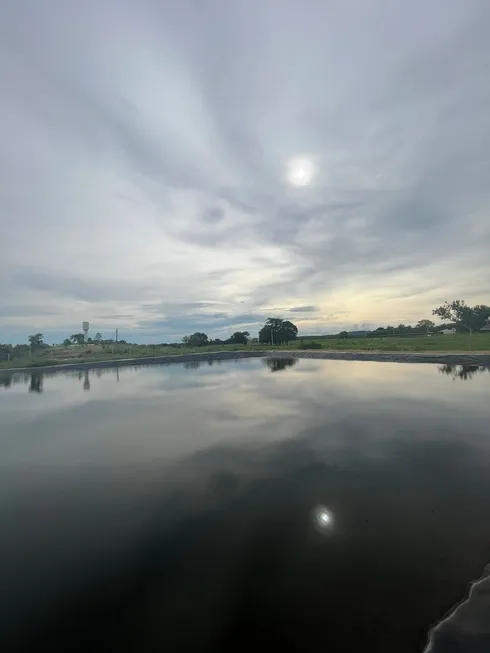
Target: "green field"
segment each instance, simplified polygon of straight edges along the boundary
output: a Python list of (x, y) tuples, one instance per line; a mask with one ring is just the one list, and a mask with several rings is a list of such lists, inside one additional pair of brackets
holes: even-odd
[(56, 347), (51, 347), (32, 353), (32, 358), (15, 358), (10, 361), (0, 361), (0, 369), (49, 366), (59, 364), (112, 360), (192, 353), (205, 353), (215, 351), (258, 350), (294, 350), (317, 349), (331, 351), (429, 352), (467, 352), (490, 351), (490, 332), (474, 334), (471, 338), (464, 334), (436, 336), (396, 337), (360, 337), (349, 339), (322, 338), (301, 339), (288, 345), (269, 346), (260, 344), (211, 346), (199, 348), (175, 347), (163, 347), (159, 345), (121, 345)]
[[(362, 336), (350, 339), (319, 339), (315, 341), (325, 350), (348, 351), (372, 351), (395, 352), (445, 352), (490, 351), (490, 332), (472, 334), (471, 339), (467, 334), (420, 336), (410, 336), (378, 337)], [(296, 345), (295, 348), (307, 347), (308, 343), (315, 342), (314, 337), (309, 340), (301, 340), (300, 346)]]

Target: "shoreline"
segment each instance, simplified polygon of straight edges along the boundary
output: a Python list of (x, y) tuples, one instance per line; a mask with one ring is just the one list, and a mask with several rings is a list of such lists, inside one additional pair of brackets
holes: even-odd
[(465, 365), (476, 365), (490, 368), (490, 352), (392, 352), (359, 350), (358, 351), (280, 350), (252, 350), (222, 351), (199, 353), (178, 354), (97, 361), (88, 361), (24, 367), (0, 369), (0, 374), (39, 372), (50, 373), (60, 371), (74, 371), (93, 368), (122, 367), (134, 365), (145, 365), (178, 363), (194, 361), (198, 362), (212, 360), (228, 360), (248, 358), (302, 358), (332, 360), (382, 362), (401, 363), (419, 363)]

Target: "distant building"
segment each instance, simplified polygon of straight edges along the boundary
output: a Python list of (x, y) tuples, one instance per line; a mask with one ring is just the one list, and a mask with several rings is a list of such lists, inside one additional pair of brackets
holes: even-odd
[(482, 331), (490, 331), (490, 320), (479, 330)]
[(456, 329), (454, 328), (452, 329), (444, 329), (438, 332), (439, 334), (446, 335), (452, 335), (456, 334)]

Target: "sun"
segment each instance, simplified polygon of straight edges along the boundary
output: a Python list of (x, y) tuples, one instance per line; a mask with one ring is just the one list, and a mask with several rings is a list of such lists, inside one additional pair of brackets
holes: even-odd
[(312, 181), (315, 171), (312, 161), (306, 158), (293, 158), (288, 163), (288, 177), (289, 183), (295, 186), (308, 186)]

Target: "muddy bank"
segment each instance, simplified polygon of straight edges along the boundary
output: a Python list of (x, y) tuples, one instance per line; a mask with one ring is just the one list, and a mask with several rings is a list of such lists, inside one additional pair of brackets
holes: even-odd
[(336, 360), (409, 363), (422, 363), (464, 365), (474, 365), (490, 367), (490, 352), (443, 352), (435, 353), (387, 352), (307, 350), (265, 350), (218, 351), (214, 352), (192, 353), (185, 354), (110, 360), (78, 362), (46, 366), (34, 366), (23, 368), (0, 369), (0, 374), (11, 374), (17, 372), (30, 372), (34, 371), (46, 373), (61, 371), (83, 370), (89, 368), (101, 368), (170, 363), (179, 363), (193, 361), (222, 360), (263, 357), (273, 357), (277, 358), (286, 357)]

